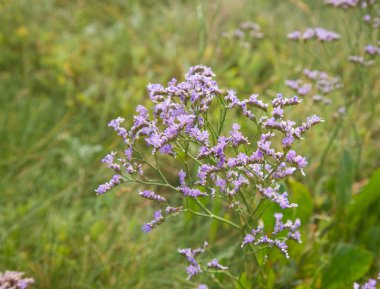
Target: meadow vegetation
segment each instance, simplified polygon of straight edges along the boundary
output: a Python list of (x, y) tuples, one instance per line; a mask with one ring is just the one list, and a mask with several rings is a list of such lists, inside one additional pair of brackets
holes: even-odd
[[(141, 233), (141, 225), (151, 218), (154, 209), (137, 194), (145, 188), (138, 186), (122, 186), (102, 196), (96, 196), (95, 190), (99, 184), (110, 178), (110, 172), (100, 162), (109, 151), (122, 148), (121, 143), (107, 123), (118, 116), (131, 120), (138, 104), (148, 104), (147, 83), (167, 83), (173, 76), (181, 80), (189, 67), (200, 64), (211, 67), (222, 87), (232, 88), (245, 97), (256, 92), (269, 102), (279, 91), (289, 98), (297, 94), (285, 84), (286, 80), (301, 78), (304, 69), (321, 70), (340, 77), (342, 87), (329, 93), (330, 104), (316, 103), (306, 96), (303, 102), (291, 111), (292, 119), (301, 120), (312, 114), (319, 114), (325, 121), (307, 134), (306, 140), (296, 145), (297, 151), (307, 157), (306, 177), (299, 174), (287, 181), (292, 197), (301, 205), (290, 214), (302, 220), (303, 244), (288, 244), (291, 257), (288, 261), (278, 252), (269, 252), (269, 262), (264, 263), (268, 278), (257, 283), (244, 274), (238, 277), (249, 288), (321, 288), (325, 289), (352, 288), (353, 281), (364, 281), (380, 272), (380, 97), (380, 56), (365, 56), (376, 62), (369, 67), (348, 61), (350, 55), (365, 55), (364, 46), (380, 41), (380, 30), (370, 27), (363, 20), (365, 12), (360, 9), (338, 9), (313, 0), (198, 1), (132, 0), (95, 1), (43, 0), (6, 0), (0, 2), (0, 215), (0, 272), (7, 270), (22, 271), (36, 280), (33, 288), (47, 289), (114, 288), (195, 288), (204, 281), (211, 288), (218, 288), (224, 281), (222, 276), (215, 274), (213, 283), (203, 275), (186, 282), (185, 262), (176, 249), (201, 245), (200, 239), (223, 245), (223, 250), (213, 252), (221, 260), (240, 254), (238, 259), (248, 258), (232, 247), (236, 242), (226, 226), (214, 222), (188, 216), (173, 219), (148, 234)], [(290, 32), (319, 26), (340, 33), (341, 39), (330, 43), (292, 41), (286, 38)], [(259, 24), (263, 38), (235, 38), (231, 33), (247, 20)], [(165, 169), (173, 184), (177, 182), (177, 169), (169, 164)], [(231, 126), (240, 116), (237, 112), (227, 123)], [(376, 2), (373, 13), (380, 9)], [(238, 289), (239, 283), (231, 283)]]

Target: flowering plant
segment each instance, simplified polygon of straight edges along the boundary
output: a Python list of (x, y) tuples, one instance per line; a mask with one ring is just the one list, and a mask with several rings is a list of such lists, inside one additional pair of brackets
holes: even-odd
[[(291, 239), (301, 243), (299, 230), (300, 219), (283, 221), (283, 213), (275, 213), (275, 225), (273, 229), (267, 229), (261, 218), (270, 203), (276, 203), (280, 211), (298, 206), (289, 200), (289, 196), (280, 185), (282, 180), (298, 171), (304, 174), (303, 169), (307, 164), (307, 160), (292, 149), (294, 142), (301, 139), (307, 130), (322, 121), (318, 116), (313, 115), (300, 124), (285, 118), (285, 108), (301, 103), (297, 96), (285, 98), (279, 93), (270, 104), (264, 102), (255, 94), (241, 101), (233, 90), (222, 91), (214, 79), (215, 75), (210, 68), (199, 65), (189, 69), (184, 82), (179, 82), (174, 79), (165, 87), (160, 84), (149, 84), (148, 89), (152, 106), (150, 110), (140, 104), (136, 109), (137, 113), (131, 126), (127, 129), (122, 126), (123, 118), (114, 119), (109, 124), (125, 142), (125, 150), (120, 154), (111, 151), (103, 160), (115, 173), (111, 180), (99, 186), (96, 190), (97, 194), (103, 194), (123, 183), (128, 184), (135, 183), (144, 186), (144, 190), (139, 193), (141, 197), (151, 200), (161, 209), (156, 210), (152, 220), (142, 225), (142, 231), (147, 233), (156, 228), (170, 218), (185, 213), (212, 219), (226, 224), (241, 233), (240, 246), (252, 251), (253, 256), (263, 247), (276, 247), (289, 259), (287, 242)], [(205, 242), (203, 247), (195, 249), (179, 249), (179, 253), (185, 256), (189, 263), (187, 269), (188, 279), (204, 271), (220, 271), (238, 281), (235, 277), (226, 271), (228, 267), (221, 265), (216, 258), (202, 266), (195, 258), (206, 250), (209, 243)], [(169, 181), (168, 173), (162, 168), (162, 162), (167, 161), (170, 157), (175, 165), (179, 166), (177, 182)], [(240, 114), (245, 122), (228, 125), (228, 116), (233, 110)], [(224, 211), (230, 214), (217, 214), (213, 208), (215, 203), (222, 204)], [(241, 130), (242, 125), (252, 130), (246, 137)], [(213, 119), (219, 108), (219, 118)], [(163, 187), (165, 192), (157, 193)]]

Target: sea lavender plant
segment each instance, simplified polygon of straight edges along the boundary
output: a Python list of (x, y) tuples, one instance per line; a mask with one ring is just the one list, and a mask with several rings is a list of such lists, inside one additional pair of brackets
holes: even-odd
[[(303, 174), (307, 161), (292, 148), (294, 142), (301, 139), (312, 126), (322, 122), (321, 118), (315, 115), (309, 117), (300, 124), (285, 118), (286, 110), (291, 106), (297, 105), (302, 101), (297, 96), (286, 98), (279, 94), (269, 104), (261, 100), (254, 94), (245, 99), (239, 99), (233, 90), (222, 91), (214, 79), (215, 75), (210, 68), (200, 65), (190, 68), (183, 82), (172, 79), (166, 87), (160, 84), (149, 84), (148, 89), (152, 107), (148, 108), (140, 105), (136, 108), (137, 112), (127, 130), (122, 125), (124, 119), (119, 117), (108, 123), (123, 140), (126, 149), (120, 153), (111, 152), (102, 160), (115, 173), (111, 180), (99, 186), (95, 191), (100, 195), (122, 184), (135, 184), (145, 187), (138, 195), (153, 202), (161, 209), (155, 211), (153, 220), (142, 225), (142, 231), (148, 233), (162, 224), (168, 219), (181, 214), (190, 214), (219, 221), (229, 226), (241, 234), (241, 239), (238, 243), (255, 253), (263, 247), (276, 247), (289, 259), (287, 240), (292, 239), (300, 243), (300, 220), (282, 222), (282, 213), (275, 214), (276, 223), (272, 233), (266, 232), (261, 218), (269, 204), (274, 203), (280, 211), (296, 207), (295, 203), (291, 202), (289, 194), (280, 187), (281, 182), (298, 171)], [(196, 256), (206, 251), (208, 245), (206, 241), (202, 247), (195, 249), (179, 249), (179, 253), (185, 256), (189, 263), (186, 271), (189, 279), (202, 272), (224, 272), (236, 281), (236, 277), (227, 272), (228, 267), (220, 264), (214, 257), (203, 265), (196, 260)], [(181, 168), (177, 171), (178, 181), (174, 182), (162, 165), (163, 159), (167, 163), (172, 158), (173, 168)], [(223, 212), (229, 212), (231, 217), (227, 218), (213, 211), (213, 202), (223, 204)], [(233, 112), (241, 114), (243, 121), (230, 124), (226, 121)], [(242, 125), (247, 125), (251, 128), (248, 135), (243, 134)], [(211, 118), (219, 108), (219, 119)]]
[(287, 35), (287, 38), (291, 40), (297, 40), (306, 41), (314, 39), (319, 41), (322, 42), (330, 42), (335, 41), (340, 39), (340, 35), (338, 33), (324, 29), (324, 28), (317, 27), (315, 28), (308, 28), (303, 32), (299, 31), (295, 31), (291, 32)]
[(25, 278), (23, 277), (24, 273), (23, 272), (11, 271), (5, 271), (4, 273), (0, 272), (0, 289), (24, 289), (28, 287), (30, 285), (34, 283), (34, 279), (32, 278)]
[(297, 92), (299, 95), (306, 96), (310, 95), (312, 100), (315, 102), (321, 102), (327, 105), (331, 104), (332, 100), (327, 96), (336, 90), (343, 88), (340, 77), (334, 77), (325, 72), (316, 70), (304, 69), (303, 74), (306, 79), (301, 78), (293, 80), (286, 80), (285, 85)]

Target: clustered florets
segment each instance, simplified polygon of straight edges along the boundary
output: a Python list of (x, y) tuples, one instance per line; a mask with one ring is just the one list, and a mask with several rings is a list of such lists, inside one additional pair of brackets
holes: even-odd
[[(290, 258), (287, 250), (288, 248), (286, 241), (289, 239), (293, 239), (299, 243), (301, 243), (301, 235), (298, 229), (300, 227), (301, 223), (299, 219), (296, 219), (294, 223), (288, 219), (285, 224), (282, 222), (283, 214), (279, 213), (275, 213), (274, 216), (276, 221), (275, 225), (271, 234), (272, 238), (265, 234), (264, 233), (264, 224), (260, 223), (256, 229), (252, 229), (252, 231), (244, 237), (241, 247), (243, 247), (249, 244), (252, 244), (256, 246), (259, 246), (263, 244), (269, 245), (271, 247), (276, 246), (283, 253), (286, 258)], [(275, 237), (284, 230), (288, 230), (288, 234), (281, 238), (273, 239)]]
[(5, 271), (4, 273), (0, 272), (0, 289), (24, 289), (28, 287), (30, 285), (34, 283), (34, 279), (32, 278), (25, 278), (23, 277), (24, 273), (23, 272), (9, 271)]
[(314, 102), (321, 102), (325, 104), (331, 104), (331, 99), (327, 97), (327, 95), (338, 89), (343, 88), (339, 77), (334, 77), (325, 72), (316, 70), (304, 69), (303, 73), (308, 80), (306, 81), (302, 79), (290, 80), (285, 80), (285, 85), (296, 91), (298, 94), (303, 96), (312, 95), (311, 97)]
[(305, 41), (315, 39), (321, 42), (330, 42), (335, 41), (340, 39), (341, 37), (338, 33), (324, 29), (324, 28), (317, 27), (315, 28), (307, 28), (304, 32), (298, 31), (294, 31), (288, 34), (288, 39), (295, 40), (301, 40)]
[[(206, 248), (208, 247), (208, 243), (206, 242), (205, 241), (203, 247), (198, 248), (194, 249), (188, 248), (182, 249), (178, 249), (178, 251), (181, 255), (185, 256), (188, 261), (190, 264), (186, 269), (186, 270), (188, 274), (188, 279), (189, 279), (198, 274), (202, 272), (205, 269), (202, 269), (201, 265), (196, 261), (195, 257), (205, 252)], [(213, 259), (211, 262), (207, 263), (206, 268), (220, 270), (225, 270), (229, 268), (220, 264), (219, 263), (217, 259)]]
[[(127, 129), (121, 126), (125, 119), (117, 118), (109, 124), (124, 141), (126, 148), (121, 156), (117, 157), (118, 153), (112, 152), (102, 160), (116, 173), (109, 182), (99, 186), (96, 193), (103, 194), (123, 182), (140, 184), (148, 186), (164, 186), (167, 192), (164, 197), (150, 190), (144, 190), (138, 194), (144, 198), (154, 201), (166, 209), (155, 211), (153, 220), (143, 225), (142, 230), (148, 232), (173, 216), (184, 210), (179, 204), (174, 205), (169, 192), (182, 194), (186, 198), (213, 198), (217, 196), (224, 200), (226, 209), (233, 209), (241, 204), (238, 199), (240, 194), (249, 193), (243, 188), (250, 187), (250, 194), (261, 195), (263, 199), (267, 199), (278, 204), (281, 210), (297, 206), (289, 201), (288, 193), (280, 190), (279, 183), (282, 179), (293, 174), (298, 170), (303, 174), (303, 169), (307, 164), (306, 159), (291, 149), (294, 142), (302, 138), (305, 132), (322, 121), (318, 116), (313, 115), (300, 124), (285, 118), (286, 107), (299, 104), (301, 100), (296, 96), (287, 99), (279, 93), (270, 104), (258, 99), (258, 95), (254, 94), (247, 99), (240, 100), (232, 89), (225, 93), (220, 89), (214, 79), (215, 75), (210, 68), (199, 65), (189, 69), (184, 82), (179, 82), (174, 79), (165, 87), (160, 84), (149, 84), (148, 89), (152, 107), (149, 111), (145, 106), (138, 106), (131, 126)], [(299, 220), (282, 224), (280, 214), (276, 214), (276, 228), (271, 239), (266, 235), (256, 238), (255, 245), (265, 244), (278, 247), (288, 258), (286, 241), (290, 238), (300, 241), (300, 235), (297, 229), (300, 225)], [(178, 184), (170, 184), (159, 166), (159, 158), (165, 155), (184, 165), (178, 172)], [(241, 124), (235, 123), (226, 129), (226, 116), (233, 109), (246, 118), (245, 123), (250, 122), (256, 130), (250, 136), (244, 135)], [(205, 250), (206, 244), (202, 249), (181, 249), (180, 253), (186, 256), (190, 263), (187, 269), (189, 279), (203, 270), (194, 257)], [(258, 233), (263, 234), (263, 228), (258, 229), (245, 237), (243, 244), (253, 243)], [(228, 269), (213, 259), (206, 267), (222, 270)], [(210, 120), (213, 110), (219, 107), (221, 117), (216, 121)], [(285, 229), (289, 230), (289, 234), (279, 239), (272, 238)], [(143, 157), (145, 151), (149, 151), (157, 164), (151, 164), (148, 159), (150, 155)], [(161, 180), (147, 178), (154, 171)], [(194, 167), (198, 173), (194, 174)]]

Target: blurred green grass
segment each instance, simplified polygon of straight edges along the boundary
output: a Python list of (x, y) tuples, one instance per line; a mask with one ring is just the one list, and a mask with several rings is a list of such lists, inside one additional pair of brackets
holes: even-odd
[[(140, 224), (150, 219), (151, 209), (136, 196), (137, 187), (123, 188), (100, 198), (95, 196), (93, 189), (109, 177), (109, 172), (100, 166), (100, 160), (111, 149), (118, 148), (118, 142), (107, 125), (108, 120), (120, 115), (130, 118), (136, 104), (146, 101), (146, 85), (150, 82), (165, 82), (174, 77), (181, 78), (189, 66), (201, 63), (211, 66), (223, 87), (236, 89), (241, 96), (255, 92), (272, 96), (279, 91), (292, 94), (284, 85), (284, 79), (295, 77), (306, 67), (330, 71), (342, 75), (345, 80), (362, 78), (363, 83), (347, 82), (346, 90), (335, 93), (332, 107), (316, 107), (308, 105), (295, 111), (295, 118), (302, 119), (310, 113), (321, 113), (326, 119), (350, 98), (360, 98), (355, 108), (350, 111), (332, 145), (320, 176), (316, 177), (322, 153), (321, 149), (328, 141), (338, 121), (334, 120), (307, 136), (311, 141), (299, 146), (310, 161), (309, 177), (304, 179), (315, 195), (316, 211), (323, 214), (334, 210), (336, 199), (332, 189), (345, 150), (352, 156), (354, 172), (353, 182), (367, 178), (375, 168), (380, 167), (379, 142), (378, 93), (380, 86), (379, 68), (375, 67), (369, 72), (347, 62), (347, 57), (379, 35), (362, 33), (357, 42), (352, 35), (364, 29), (354, 12), (345, 13), (324, 7), (319, 1), (181, 1), (99, 1), (39, 0), (31, 2), (24, 0), (0, 1), (0, 186), (0, 271), (7, 269), (24, 271), (37, 280), (36, 288), (191, 288), (184, 280), (184, 265), (175, 252), (178, 247), (194, 246), (193, 239), (202, 240), (208, 235), (210, 224), (177, 219), (149, 235), (141, 235)], [(290, 31), (317, 25), (340, 32), (347, 40), (325, 45), (313, 44), (301, 45), (287, 42), (285, 35)], [(232, 41), (221, 36), (223, 32), (234, 30), (242, 21), (252, 21), (260, 24), (265, 35), (264, 39), (253, 42), (248, 48), (237, 40)], [(197, 227), (197, 238), (186, 234)], [(175, 269), (180, 262), (182, 271)]]

